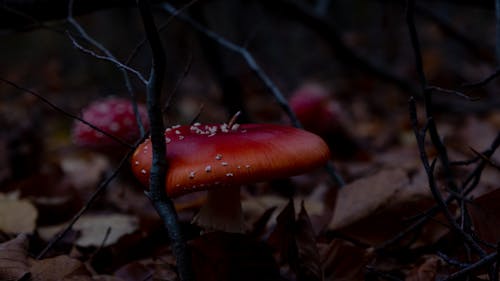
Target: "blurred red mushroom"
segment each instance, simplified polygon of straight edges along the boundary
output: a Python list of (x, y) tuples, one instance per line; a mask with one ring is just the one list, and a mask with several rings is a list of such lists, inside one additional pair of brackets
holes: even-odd
[[(132, 102), (128, 99), (115, 97), (111, 97), (105, 99), (99, 100), (92, 103), (82, 110), (82, 118), (86, 121), (94, 125), (103, 131), (114, 136), (127, 143), (132, 143), (138, 140), (141, 136), (136, 117), (134, 113)], [(75, 121), (72, 131), (72, 139), (75, 144), (82, 147), (86, 147), (98, 150), (107, 150), (123, 146), (111, 138), (79, 121)], [(145, 130), (149, 130), (149, 121), (148, 121), (146, 108), (143, 104), (138, 104), (138, 111), (140, 118)]]
[[(167, 153), (168, 169), (166, 181), (166, 189), (169, 196), (176, 197), (189, 193), (208, 189), (207, 201), (194, 220), (197, 224), (209, 230), (221, 230), (229, 232), (243, 232), (243, 224), (239, 186), (252, 183), (287, 177), (307, 172), (325, 164), (329, 158), (329, 149), (321, 138), (311, 133), (291, 127), (267, 124), (250, 124), (229, 126), (225, 124), (219, 125), (209, 125), (195, 124), (191, 126), (174, 126), (166, 130), (165, 135), (167, 146)], [(149, 138), (138, 147), (131, 159), (132, 169), (137, 179), (146, 186), (149, 184), (152, 152)]]
[(305, 130), (309, 131), (318, 135), (328, 144), (334, 159), (341, 160), (353, 159), (360, 160), (367, 160), (369, 156), (366, 151), (352, 135), (346, 127), (346, 118), (345, 113), (340, 104), (331, 97), (327, 88), (318, 83), (306, 83), (301, 86), (291, 94), (289, 102), (292, 109), (294, 111)]

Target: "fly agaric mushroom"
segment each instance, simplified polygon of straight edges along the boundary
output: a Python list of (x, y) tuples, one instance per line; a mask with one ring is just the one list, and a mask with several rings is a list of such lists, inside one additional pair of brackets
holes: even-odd
[[(124, 98), (112, 97), (96, 101), (92, 103), (87, 107), (82, 110), (82, 118), (86, 121), (94, 125), (103, 131), (112, 135), (128, 143), (134, 142), (141, 137), (138, 125), (133, 109), (133, 105), (131, 101)], [(109, 149), (114, 147), (121, 146), (116, 141), (100, 132), (93, 129), (82, 122), (76, 121), (73, 126), (72, 133), (73, 142), (79, 146), (97, 149)], [(149, 130), (149, 124), (146, 107), (142, 104), (138, 104), (138, 112), (145, 130)]]
[[(166, 129), (165, 136), (167, 147), (168, 172), (166, 178), (166, 190), (168, 195), (173, 198), (189, 193), (208, 189), (207, 200), (194, 220), (200, 226), (210, 230), (221, 230), (229, 232), (243, 232), (243, 222), (239, 186), (247, 184), (292, 176), (310, 171), (326, 163), (329, 158), (329, 149), (321, 138), (311, 133), (291, 127), (270, 124), (218, 125), (203, 125), (198, 123), (191, 126), (176, 126)], [(148, 139), (136, 149), (131, 159), (131, 164), (134, 175), (144, 185), (148, 186), (152, 159), (151, 141)]]
[(330, 97), (329, 91), (323, 85), (316, 83), (306, 83), (293, 92), (290, 99), (290, 106), (305, 129), (323, 138), (330, 148), (333, 157), (337, 159), (349, 159), (366, 160), (370, 158), (367, 151), (362, 147), (345, 126), (346, 122), (346, 116), (344, 111), (339, 103)]

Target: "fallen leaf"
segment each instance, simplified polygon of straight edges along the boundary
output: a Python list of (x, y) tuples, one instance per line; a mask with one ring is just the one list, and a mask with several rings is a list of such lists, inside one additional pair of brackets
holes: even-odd
[(114, 275), (126, 281), (142, 280), (146, 280), (152, 276), (154, 272), (154, 270), (149, 266), (141, 262), (135, 261), (132, 262), (127, 264), (121, 267), (117, 270), (114, 273)]
[[(420, 214), (426, 210), (434, 204), (434, 200), (427, 187), (427, 179), (424, 173), (417, 173), (411, 177), (404, 169), (391, 169), (389, 170), (382, 170), (371, 176), (357, 180), (340, 189), (333, 218), (329, 225), (329, 228), (353, 237), (366, 244), (372, 245), (381, 243), (397, 234), (409, 224), (408, 219)], [(434, 241), (449, 231), (437, 223), (430, 222), (424, 232), (432, 236), (422, 238), (418, 243), (424, 243), (421, 241)]]
[(28, 247), (28, 238), (26, 234), (19, 234), (16, 238), (0, 244), (0, 280), (11, 281), (16, 281), (26, 277), (29, 275)]
[[(84, 215), (78, 219), (76, 223), (73, 226), (72, 230), (80, 232), (80, 236), (76, 239), (75, 244), (82, 247), (98, 247), (102, 246), (106, 247), (115, 243), (123, 236), (132, 233), (138, 229), (138, 219), (134, 216), (119, 214), (90, 214), (88, 215)], [(61, 225), (39, 228), (39, 234), (44, 240), (48, 240), (66, 227), (66, 223)], [(109, 233), (107, 233), (109, 228)]]
[(498, 226), (500, 225), (500, 218), (498, 214), (500, 213), (500, 204), (497, 203), (500, 201), (500, 188), (485, 194), (473, 200), (468, 206), (474, 229), (481, 240), (495, 244), (500, 240), (500, 230)]
[(323, 280), (323, 274), (320, 261), (320, 257), (316, 242), (316, 237), (311, 222), (303, 204), (302, 205), (296, 221), (296, 240), (298, 252), (297, 276), (298, 280), (307, 280), (311, 281), (316, 280)]
[(7, 233), (32, 233), (36, 226), (36, 221), (38, 214), (36, 209), (31, 202), (25, 199), (18, 199), (15, 195), (14, 197), (0, 194), (0, 230)]
[(327, 245), (325, 244), (319, 244), (321, 262), (325, 280), (349, 281), (358, 280), (365, 280), (365, 269), (371, 260), (373, 255), (366, 249), (356, 246), (353, 244), (343, 240), (335, 239)]
[(440, 258), (436, 256), (429, 256), (420, 264), (412, 268), (405, 278), (405, 281), (432, 281), (436, 280), (436, 276), (442, 262)]
[(62, 280), (73, 280), (77, 281), (84, 280), (93, 280), (90, 278), (90, 274), (85, 267), (83, 263), (78, 260), (65, 255), (61, 255), (56, 257), (39, 260), (34, 260), (30, 270), (32, 277), (32, 281)]
[(67, 155), (61, 159), (61, 167), (65, 174), (73, 185), (79, 189), (88, 188), (95, 188), (101, 180), (103, 175), (110, 167), (110, 162), (102, 154), (86, 152), (85, 155)]
[(291, 198), (285, 208), (281, 211), (276, 219), (277, 223), (274, 229), (267, 240), (267, 243), (272, 247), (278, 251), (279, 255), (279, 260), (281, 264), (285, 263), (290, 264), (291, 268), (296, 268), (296, 264), (298, 259), (298, 250), (297, 245), (295, 239), (296, 225), (295, 214), (295, 207)]

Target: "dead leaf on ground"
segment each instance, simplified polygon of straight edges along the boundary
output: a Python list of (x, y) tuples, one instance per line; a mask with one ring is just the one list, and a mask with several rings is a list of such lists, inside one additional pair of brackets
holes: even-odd
[[(330, 229), (342, 232), (349, 236), (354, 237), (364, 243), (374, 245), (385, 241), (401, 231), (409, 224), (408, 219), (420, 214), (433, 205), (434, 201), (427, 187), (427, 178), (423, 173), (419, 173), (410, 178), (407, 172), (401, 169), (392, 169), (381, 171), (371, 176), (357, 180), (340, 189), (333, 218), (329, 225)], [(424, 237), (418, 243), (434, 241), (446, 233), (448, 230), (436, 223), (429, 223), (424, 231), (430, 237)]]
[(320, 257), (318, 248), (316, 244), (316, 237), (311, 222), (303, 204), (302, 205), (296, 221), (297, 226), (296, 231), (296, 240), (298, 248), (298, 263), (297, 274), (298, 280), (323, 280), (323, 274), (320, 261)]
[(439, 269), (441, 265), (442, 261), (439, 257), (435, 256), (430, 256), (425, 258), (425, 260), (421, 263), (412, 268), (405, 278), (405, 281), (432, 281), (436, 280), (436, 276)]
[[(277, 216), (287, 205), (289, 199), (275, 195), (270, 194), (266, 195), (247, 197), (242, 202), (243, 211), (248, 221), (256, 221), (268, 210), (275, 207), (278, 209), (271, 215), (268, 223), (271, 227), (275, 225)], [(295, 209), (300, 209), (301, 202), (304, 202), (305, 209), (307, 210), (309, 216), (312, 218), (322, 217), (328, 210), (324, 202), (320, 201), (319, 198), (312, 198), (296, 197), (293, 201)], [(314, 231), (317, 231), (316, 227)]]
[(373, 257), (372, 253), (368, 250), (357, 246), (344, 240), (335, 239), (329, 244), (319, 244), (320, 256), (325, 280), (351, 281), (358, 280), (365, 280), (365, 268), (370, 262)]
[[(74, 225), (72, 229), (81, 233), (77, 239), (76, 238), (75, 244), (82, 247), (98, 247), (102, 246), (106, 247), (115, 243), (123, 236), (132, 233), (138, 229), (138, 219), (134, 216), (119, 214), (90, 214), (81, 216)], [(45, 240), (49, 240), (67, 226), (64, 224), (60, 225), (42, 228), (39, 229), (40, 236)], [(109, 228), (109, 234), (107, 234)]]
[(11, 281), (16, 281), (29, 275), (28, 246), (28, 238), (26, 234), (19, 234), (16, 238), (0, 244), (0, 280)]
[(58, 256), (41, 260), (34, 260), (30, 270), (32, 277), (31, 281), (63, 280), (76, 280), (81, 281), (93, 280), (90, 278), (90, 274), (85, 267), (83, 263), (78, 260), (65, 255), (60, 255), (62, 256)]
[(37, 210), (31, 202), (25, 199), (20, 199), (14, 195), (6, 195), (0, 193), (0, 230), (7, 233), (32, 233), (35, 229), (36, 225), (36, 221), (38, 214)]
[(61, 159), (61, 167), (65, 174), (73, 185), (79, 189), (90, 188), (95, 188), (101, 180), (104, 173), (111, 168), (110, 163), (103, 155), (95, 153), (86, 152), (85, 155), (69, 155)]
[(470, 214), (475, 231), (481, 240), (495, 244), (500, 240), (500, 230), (498, 226), (500, 225), (500, 218), (498, 214), (500, 213), (500, 205), (497, 203), (500, 202), (500, 188), (485, 194), (475, 199), (468, 205)]

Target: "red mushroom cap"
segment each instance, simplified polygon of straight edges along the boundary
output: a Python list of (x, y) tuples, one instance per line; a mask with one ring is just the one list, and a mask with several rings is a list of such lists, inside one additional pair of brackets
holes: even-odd
[(341, 127), (343, 116), (342, 110), (338, 104), (331, 99), (328, 90), (322, 85), (313, 83), (309, 83), (303, 85), (292, 93), (290, 100), (290, 105), (305, 129), (318, 135), (322, 136)]
[[(231, 129), (226, 125), (206, 125), (196, 124), (192, 126), (174, 126), (166, 130), (167, 154), (168, 168), (166, 184), (167, 193), (173, 197), (200, 190), (209, 190), (220, 186), (239, 185), (287, 177), (307, 172), (324, 164), (329, 158), (329, 149), (321, 138), (311, 133), (291, 127), (268, 124), (254, 124), (234, 125)], [(136, 149), (131, 159), (132, 170), (137, 179), (143, 184), (147, 186), (149, 181), (152, 153), (151, 143), (148, 139)]]
[[(82, 110), (82, 118), (86, 121), (94, 125), (102, 130), (123, 140), (130, 143), (135, 141), (140, 138), (140, 133), (134, 112), (132, 103), (129, 99), (112, 97), (94, 102)], [(95, 148), (111, 147), (119, 145), (111, 138), (78, 121), (75, 121), (72, 132), (72, 138), (74, 143), (80, 146)], [(149, 124), (146, 107), (142, 104), (138, 104), (138, 110), (145, 130), (149, 130)]]

